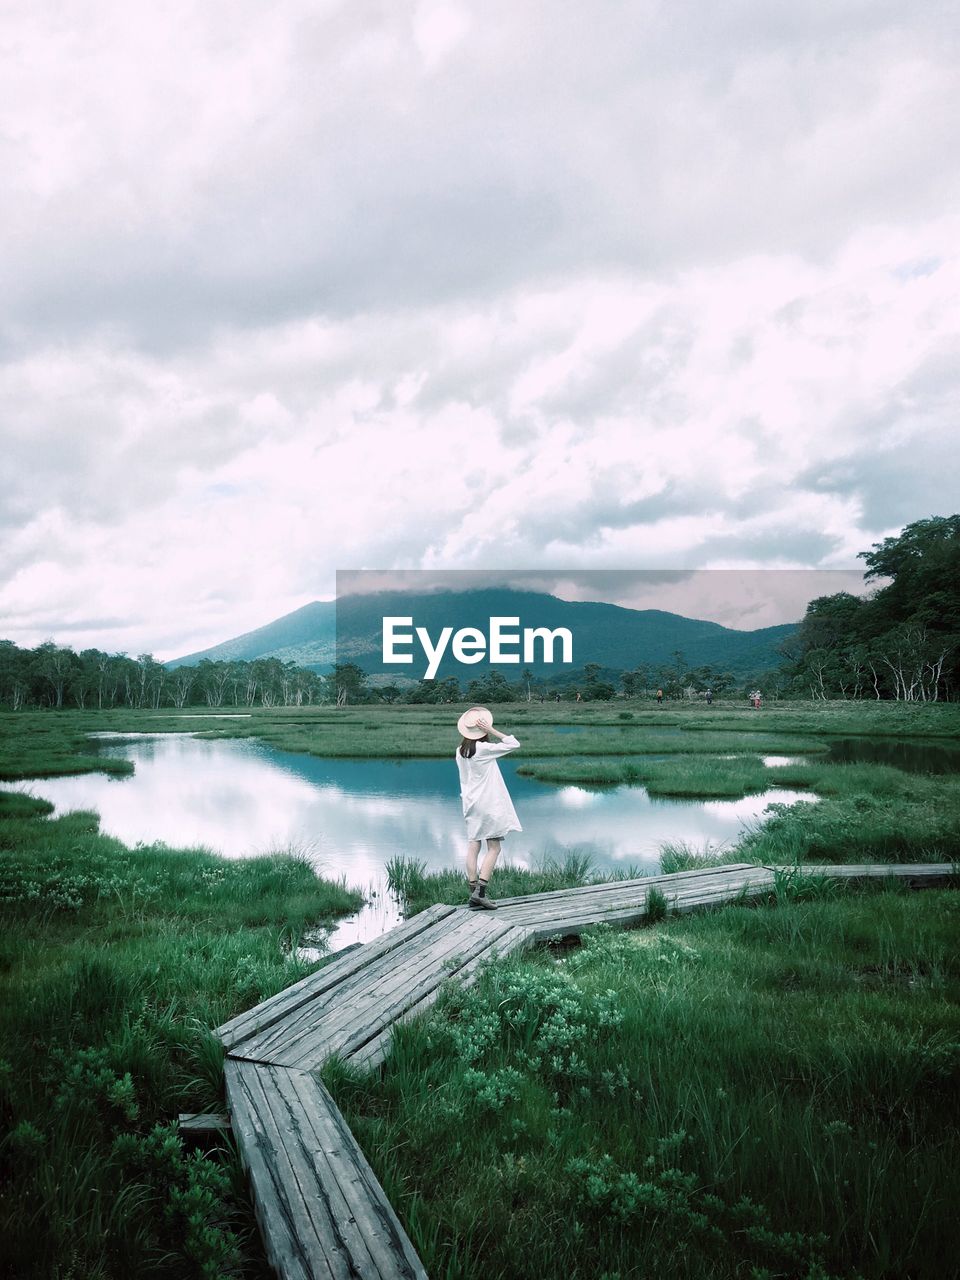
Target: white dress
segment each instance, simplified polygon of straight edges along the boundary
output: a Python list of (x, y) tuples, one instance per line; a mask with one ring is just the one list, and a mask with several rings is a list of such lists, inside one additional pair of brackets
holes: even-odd
[(520, 747), (519, 741), (510, 734), (498, 742), (478, 742), (474, 756), (466, 759), (457, 749), (456, 760), (460, 777), (462, 806), (469, 840), (481, 840), (505, 835), (510, 831), (521, 831), (522, 828), (497, 763), (497, 758)]

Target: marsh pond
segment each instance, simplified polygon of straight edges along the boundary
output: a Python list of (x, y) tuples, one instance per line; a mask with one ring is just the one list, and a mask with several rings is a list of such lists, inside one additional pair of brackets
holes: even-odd
[[(368, 939), (397, 922), (400, 910), (384, 891), (384, 864), (399, 855), (422, 860), (430, 871), (457, 865), (464, 841), (454, 760), (324, 758), (280, 751), (250, 739), (207, 740), (186, 734), (97, 735), (99, 752), (132, 760), (136, 772), (122, 779), (94, 773), (12, 784), (51, 801), (59, 812), (86, 808), (101, 815), (101, 830), (129, 844), (161, 842), (174, 848), (204, 847), (237, 859), (290, 848), (304, 852), (326, 877), (343, 879), (371, 895), (362, 915), (338, 927), (330, 941), (333, 948)], [(529, 867), (573, 851), (588, 854), (598, 872), (635, 868), (638, 874), (657, 872), (661, 843), (685, 841), (699, 848), (733, 846), (747, 825), (760, 821), (768, 803), (810, 800), (810, 794), (779, 788), (737, 800), (668, 800), (651, 798), (641, 786), (622, 786), (600, 789), (542, 782), (516, 774), (519, 758), (505, 758), (500, 765), (525, 829), (507, 841), (505, 852), (513, 864)]]

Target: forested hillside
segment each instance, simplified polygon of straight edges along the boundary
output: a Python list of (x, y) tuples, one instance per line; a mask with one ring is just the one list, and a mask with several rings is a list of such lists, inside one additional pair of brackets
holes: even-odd
[(787, 659), (785, 671), (795, 689), (814, 698), (889, 698), (908, 701), (955, 699), (960, 695), (960, 515), (924, 519), (906, 526), (900, 535), (887, 538), (860, 555), (868, 565), (866, 579), (887, 583), (866, 600), (844, 593), (813, 599), (797, 632), (785, 645)]
[[(336, 661), (357, 663), (368, 675), (384, 675), (402, 679), (421, 673), (384, 665), (382, 653), (382, 618), (389, 615), (410, 616), (434, 636), (445, 626), (487, 629), (491, 617), (519, 617), (521, 627), (569, 628), (574, 637), (574, 661), (567, 669), (535, 660), (528, 665), (536, 677), (577, 679), (585, 663), (596, 664), (611, 674), (644, 666), (652, 671), (674, 663), (677, 650), (691, 669), (706, 665), (741, 677), (779, 664), (779, 646), (795, 629), (795, 623), (743, 631), (661, 610), (635, 610), (603, 602), (569, 602), (545, 593), (498, 588), (423, 593), (387, 592), (345, 596), (334, 602), (315, 602), (244, 635), (168, 664), (173, 669), (205, 659), (216, 661), (270, 657), (329, 673)], [(438, 678), (463, 677), (465, 671), (448, 654), (437, 671)], [(470, 675), (489, 674), (490, 664), (481, 662)]]

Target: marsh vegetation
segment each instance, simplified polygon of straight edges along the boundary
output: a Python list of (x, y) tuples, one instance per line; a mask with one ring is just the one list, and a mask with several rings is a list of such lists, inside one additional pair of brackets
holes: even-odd
[[(381, 1074), (361, 1079), (331, 1063), (328, 1080), (434, 1277), (664, 1274), (774, 1277), (937, 1275), (938, 1258), (956, 1255), (957, 1110), (960, 1078), (957, 947), (959, 891), (840, 890), (794, 876), (769, 903), (656, 923), (630, 934), (595, 933), (580, 950), (544, 950), (491, 969), (471, 992), (449, 991), (433, 1015), (402, 1028)], [(222, 1109), (221, 1054), (208, 1029), (309, 972), (295, 946), (313, 924), (356, 909), (359, 897), (294, 855), (229, 861), (205, 851), (126, 845), (103, 834), (93, 812), (52, 817), (38, 798), (0, 792), (0, 1097), (4, 1251), (19, 1277), (254, 1275), (263, 1266), (241, 1175), (231, 1153), (190, 1154), (172, 1126), (177, 1112)], [(528, 764), (587, 789), (599, 784), (732, 796), (775, 781), (817, 796), (816, 803), (775, 808), (720, 859), (784, 865), (822, 861), (960, 861), (959, 778), (830, 758), (833, 741), (954, 744), (960, 722), (956, 706), (876, 704), (657, 706), (498, 707), (497, 720), (520, 735)], [(140, 711), (21, 713), (0, 722), (0, 779), (130, 769), (89, 744), (89, 731), (193, 731), (205, 739), (261, 739), (283, 751), (364, 760), (448, 755), (457, 707), (258, 709), (247, 719), (214, 720)], [(433, 874), (414, 860), (395, 859), (390, 872), (408, 910), (463, 897), (459, 872)], [(497, 872), (504, 896), (587, 882), (599, 870), (571, 849), (566, 861)], [(697, 864), (705, 851), (680, 840), (662, 851), (665, 871)]]
[(430, 1016), (396, 1030), (392, 1054), (379, 1074), (365, 1079), (332, 1062), (324, 1075), (399, 1212), (431, 1276), (561, 1280), (572, 1275), (704, 1277), (939, 1277), (960, 1243), (954, 1205), (960, 1189), (957, 1130), (960, 1119), (960, 965), (956, 945), (960, 892), (852, 891), (786, 878), (772, 902), (667, 920), (633, 932), (594, 931), (578, 950), (543, 950), (496, 964), (468, 992), (452, 986)]
[(304, 858), (285, 854), (233, 863), (206, 852), (154, 846), (131, 849), (99, 832), (97, 814), (79, 812), (51, 819), (48, 804), (24, 795), (0, 793), (0, 1116), (2, 1120), (0, 1226), (5, 1264), (17, 1278), (229, 1277), (257, 1265), (259, 1248), (237, 1162), (230, 1150), (211, 1155), (189, 1152), (176, 1132), (177, 1113), (222, 1110), (222, 1052), (210, 1029), (310, 971), (296, 959), (296, 941), (308, 925), (357, 909), (360, 897), (343, 886), (322, 881)]

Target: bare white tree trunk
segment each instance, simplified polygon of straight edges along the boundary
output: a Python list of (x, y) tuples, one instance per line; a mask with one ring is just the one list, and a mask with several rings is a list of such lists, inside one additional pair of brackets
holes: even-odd
[(174, 688), (173, 699), (176, 709), (182, 709), (185, 704), (194, 680), (192, 669), (185, 667), (181, 667), (176, 670), (174, 677)]
[(876, 700), (880, 700), (879, 677), (876, 667), (871, 659), (868, 663), (871, 673), (873, 681), (873, 687)]

